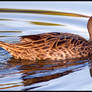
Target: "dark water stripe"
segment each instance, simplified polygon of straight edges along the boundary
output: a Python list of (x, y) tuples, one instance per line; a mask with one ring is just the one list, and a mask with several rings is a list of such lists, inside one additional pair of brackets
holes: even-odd
[(0, 21), (12, 21), (12, 19), (0, 19)]
[(18, 9), (4, 8), (0, 8), (0, 12), (10, 13), (8, 12), (13, 13), (28, 13), (41, 14), (49, 15), (53, 15), (66, 16), (78, 17), (82, 17), (89, 18), (90, 16), (80, 14), (72, 13), (68, 13), (64, 12), (54, 11), (43, 10), (39, 10), (25, 9)]
[(34, 22), (33, 21), (30, 23), (38, 25), (51, 26), (65, 26), (61, 24), (50, 23), (46, 22), (36, 22), (38, 21)]
[(0, 36), (1, 37), (18, 37), (16, 36)]
[(0, 33), (21, 33), (23, 31), (0, 31)]

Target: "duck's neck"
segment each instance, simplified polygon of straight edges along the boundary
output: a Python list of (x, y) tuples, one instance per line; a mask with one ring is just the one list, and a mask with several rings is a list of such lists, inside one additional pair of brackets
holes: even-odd
[(89, 36), (89, 41), (92, 41), (92, 28), (88, 28)]
[(90, 19), (88, 20), (87, 29), (88, 27), (89, 37), (89, 41), (92, 41), (92, 17), (90, 17)]
[(90, 41), (92, 42), (92, 35), (90, 35), (89, 40)]

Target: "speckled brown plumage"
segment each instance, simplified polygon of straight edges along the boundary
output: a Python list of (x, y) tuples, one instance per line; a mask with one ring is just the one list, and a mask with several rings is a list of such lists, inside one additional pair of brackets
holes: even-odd
[[(85, 57), (89, 55), (91, 50), (91, 40), (89, 40), (89, 41), (82, 37), (78, 35), (69, 33), (49, 32), (51, 33), (46, 33), (34, 35), (21, 36), (20, 39), (20, 43), (10, 43), (12, 44), (8, 43), (0, 42), (0, 46), (6, 50), (11, 53), (12, 56), (14, 56), (14, 58), (19, 59), (25, 59), (34, 61), (39, 60), (63, 60), (67, 59), (78, 58)], [(89, 27), (88, 30), (90, 31)], [(92, 18), (90, 18), (91, 19), (92, 21)]]

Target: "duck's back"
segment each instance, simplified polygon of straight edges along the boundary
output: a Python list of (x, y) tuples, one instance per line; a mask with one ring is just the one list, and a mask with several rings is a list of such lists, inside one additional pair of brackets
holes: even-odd
[[(53, 60), (62, 60), (74, 58), (84, 57), (88, 55), (88, 41), (82, 37), (78, 35), (69, 33), (62, 33), (56, 32), (52, 32), (50, 33), (46, 33), (35, 35), (23, 36), (21, 37), (21, 41), (24, 45), (24, 47), (31, 47), (32, 50), (33, 48), (36, 54), (36, 58), (40, 60), (50, 59)], [(24, 44), (25, 43), (27, 44)]]

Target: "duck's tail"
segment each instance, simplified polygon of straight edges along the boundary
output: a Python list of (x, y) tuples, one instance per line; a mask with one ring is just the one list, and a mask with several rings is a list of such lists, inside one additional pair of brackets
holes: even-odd
[(18, 58), (19, 58), (18, 52), (19, 52), (16, 48), (16, 46), (14, 44), (8, 43), (1, 41), (0, 42), (0, 47), (4, 49), (10, 53), (13, 57)]
[(0, 47), (8, 51), (9, 52), (11, 52), (12, 48), (11, 44), (1, 41), (0, 42)]
[[(28, 60), (26, 59), (31, 60), (35, 60), (35, 55), (32, 55), (33, 52), (30, 50), (29, 51), (25, 48), (19, 44), (17, 43), (18, 44), (11, 43), (7, 43), (0, 41), (0, 47), (4, 49), (10, 53), (15, 59), (24, 59)], [(30, 56), (31, 56), (31, 57), (30, 58)]]

